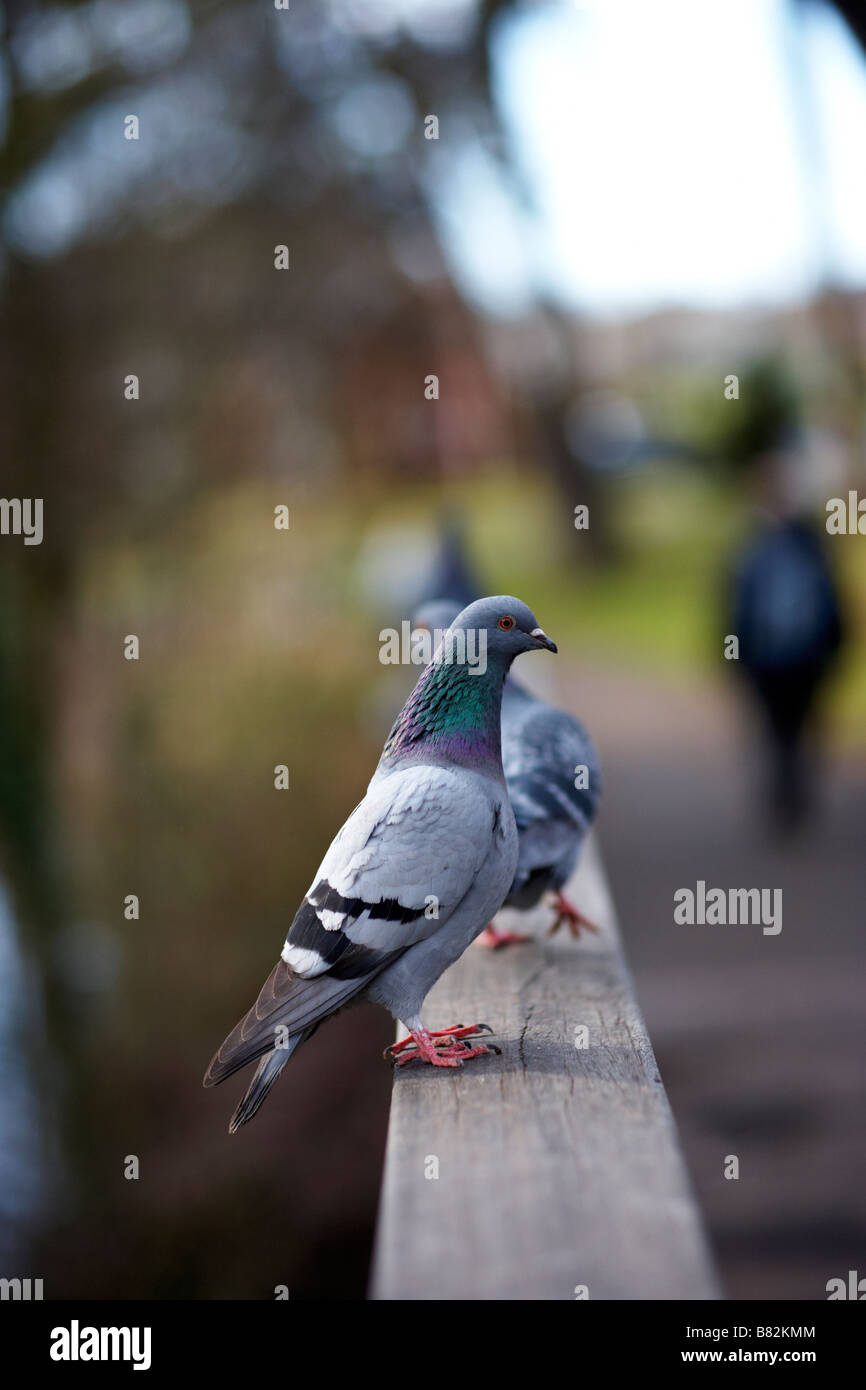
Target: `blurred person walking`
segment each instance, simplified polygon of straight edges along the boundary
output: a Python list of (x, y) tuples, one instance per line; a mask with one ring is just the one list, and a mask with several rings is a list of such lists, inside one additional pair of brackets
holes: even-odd
[(783, 833), (797, 829), (813, 809), (817, 768), (807, 748), (814, 733), (820, 693), (843, 643), (844, 633), (839, 592), (820, 529), (793, 502), (793, 456), (782, 450), (765, 455), (757, 464), (758, 495), (755, 526), (734, 560), (730, 631), (739, 637), (739, 667), (760, 717), (766, 753), (767, 803), (773, 823)]

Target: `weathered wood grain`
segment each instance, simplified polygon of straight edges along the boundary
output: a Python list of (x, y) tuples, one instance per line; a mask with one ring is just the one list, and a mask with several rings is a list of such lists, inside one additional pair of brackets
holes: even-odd
[[(477, 1058), (454, 1072), (410, 1064), (395, 1075), (371, 1294), (375, 1299), (710, 1299), (720, 1295), (649, 1039), (633, 995), (596, 846), (590, 841), (568, 894), (602, 930), (575, 943), (565, 934), (491, 953), (473, 946), (442, 979), (426, 1001), (427, 1027), (482, 1021), (492, 1024), (503, 1055)], [(576, 1029), (588, 1029), (587, 1047), (575, 1046)], [(535, 921), (548, 925), (551, 912), (543, 909)]]

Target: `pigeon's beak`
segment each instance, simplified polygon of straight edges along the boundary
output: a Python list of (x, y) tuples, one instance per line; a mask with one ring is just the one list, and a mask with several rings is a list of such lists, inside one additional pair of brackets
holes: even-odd
[(530, 634), (538, 646), (557, 654), (558, 649), (556, 645), (545, 633), (541, 628), (535, 628)]

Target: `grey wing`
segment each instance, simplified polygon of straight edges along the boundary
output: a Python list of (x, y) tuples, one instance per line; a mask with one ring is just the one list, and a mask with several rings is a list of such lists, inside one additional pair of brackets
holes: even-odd
[(439, 930), (468, 891), (489, 853), (494, 808), (479, 779), (463, 772), (430, 766), (413, 766), (374, 781), (366, 797), (334, 840), (320, 867), (287, 936), (282, 956), (298, 975), (310, 976), (337, 970), (343, 957), (405, 949)]
[(519, 836), (519, 858), (510, 897), (525, 887), (533, 876), (550, 881), (540, 881), (539, 890), (547, 886), (561, 887), (575, 866), (582, 841), (595, 816), (601, 793), (601, 778), (598, 754), (587, 730), (572, 715), (538, 703), (520, 711), (515, 719), (503, 722), (503, 764)]

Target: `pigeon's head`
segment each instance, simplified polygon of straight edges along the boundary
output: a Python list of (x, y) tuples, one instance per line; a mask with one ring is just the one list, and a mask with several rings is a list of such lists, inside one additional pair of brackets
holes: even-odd
[(556, 644), (545, 634), (529, 607), (516, 597), (500, 595), (481, 599), (467, 606), (451, 621), (452, 630), (474, 630), (486, 632), (487, 653), (501, 655), (507, 662), (523, 652), (538, 650), (557, 652)]

